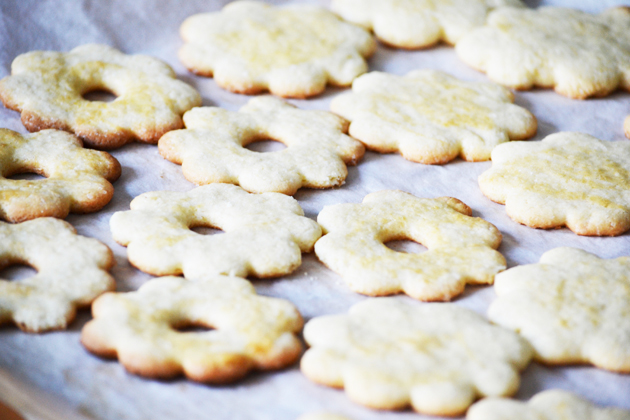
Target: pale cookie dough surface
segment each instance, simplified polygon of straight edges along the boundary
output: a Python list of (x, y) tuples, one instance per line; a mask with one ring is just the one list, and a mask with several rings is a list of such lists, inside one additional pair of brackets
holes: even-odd
[(77, 308), (88, 306), (100, 294), (115, 289), (114, 279), (108, 272), (115, 263), (112, 253), (104, 244), (95, 239), (77, 235), (76, 230), (67, 222), (52, 218), (41, 218), (14, 225), (0, 222), (0, 270), (15, 264), (31, 265), (37, 272), (34, 276), (19, 280), (0, 279), (0, 324), (13, 323), (23, 330), (29, 332), (40, 332), (63, 329), (75, 318)]
[(630, 140), (630, 116), (627, 116), (624, 123), (624, 130), (626, 137), (628, 137)]
[(542, 7), (537, 9), (504, 8), (491, 13), (486, 26), (474, 30), (459, 40), (456, 46), (457, 55), (467, 64), (486, 73), (490, 79), (510, 87), (520, 89), (530, 89), (535, 86), (552, 87), (559, 93), (571, 98), (582, 99), (592, 96), (604, 96), (618, 88), (630, 89), (630, 7), (611, 8), (596, 16), (579, 10), (553, 7)]
[[(206, 107), (193, 109), (184, 115), (185, 130), (171, 131), (159, 140), (159, 150), (163, 157), (182, 166), (185, 178), (199, 185), (221, 182), (235, 184), (250, 192), (279, 192), (292, 195), (301, 187), (326, 188), (343, 185), (347, 175), (346, 164), (356, 164), (364, 154), (364, 145), (345, 134), (348, 126), (345, 120), (329, 112), (300, 110), (280, 99), (269, 96), (251, 99), (238, 113), (215, 107)], [(261, 153), (245, 148), (248, 144), (265, 139), (274, 139), (286, 145), (286, 149), (270, 153)]]
[[(112, 199), (114, 192), (112, 184), (120, 176), (121, 167), (118, 161), (106, 152), (84, 149), (80, 140), (71, 134), (56, 130), (44, 130), (37, 133), (23, 135), (7, 129), (0, 129), (0, 218), (12, 222), (19, 222), (40, 217), (51, 217), (64, 218), (70, 213), (85, 213), (98, 211)], [(46, 179), (10, 179), (11, 175), (34, 173), (46, 177)]]
[[(33, 51), (19, 56), (12, 62), (11, 75), (0, 80), (0, 99), (6, 107), (21, 112), (22, 123), (31, 132), (47, 128), (54, 128), (72, 132), (84, 140), (90, 146), (107, 149), (119, 147), (134, 140), (155, 144), (165, 132), (183, 127), (181, 115), (192, 107), (201, 105), (201, 98), (194, 88), (176, 79), (173, 70), (163, 61), (144, 55), (126, 55), (107, 45), (87, 44), (75, 48), (68, 53), (49, 51)], [(109, 103), (84, 99), (82, 95), (93, 90), (104, 90), (112, 92), (117, 98)]]
[(429, 70), (417, 70), (403, 76), (374, 72), (359, 77), (353, 83), (351, 92), (335, 97), (331, 103), (331, 110), (351, 121), (349, 133), (362, 142), (370, 149), (383, 153), (398, 152), (408, 160), (428, 164), (445, 163), (459, 156), (468, 161), (480, 161), (489, 160), (491, 151), (496, 145), (512, 140), (525, 139), (535, 135), (537, 127), (536, 118), (527, 110), (513, 104), (514, 96), (509, 90), (495, 84), (463, 81), (441, 71)]
[[(328, 267), (339, 274), (354, 292), (375, 296), (389, 295), (402, 292), (416, 299), (429, 301), (448, 300), (462, 293), (466, 284), (492, 284), (495, 274), (505, 269), (505, 258), (496, 250), (501, 242), (502, 235), (495, 226), (479, 218), (470, 217), (472, 210), (459, 200), (448, 197), (433, 199), (418, 198), (410, 194), (394, 190), (371, 193), (365, 197), (362, 204), (339, 204), (325, 207), (317, 218), (326, 234), (315, 245), (316, 256)], [(426, 246), (427, 251), (419, 254), (399, 252), (387, 247), (386, 242), (402, 239), (412, 240)]]
[(180, 59), (187, 68), (200, 75), (213, 76), (219, 86), (234, 92), (251, 94), (266, 90), (283, 97), (306, 97), (316, 95), (324, 90), (327, 83), (342, 86), (348, 86), (353, 79), (367, 70), (366, 58), (374, 52), (377, 44), (367, 31), (345, 22), (329, 11), (321, 7), (309, 5), (292, 5), (277, 7), (254, 1), (239, 1), (226, 5), (221, 12), (200, 14), (189, 17), (182, 25), (180, 31), (185, 43), (179, 52)]
[(392, 46), (409, 49), (424, 48), (431, 46), (441, 41), (454, 45), (462, 36), (477, 27), (484, 25), (488, 13), (495, 8), (505, 6), (523, 7), (523, 3), (519, 0), (332, 0), (331, 8), (345, 19), (368, 29), (372, 29), (378, 38), (385, 43)]
[(479, 176), (479, 185), (484, 195), (498, 203), (505, 204), (507, 213), (513, 220), (531, 227), (548, 229), (566, 226), (578, 235), (603, 236), (619, 235), (630, 229), (630, 144), (626, 141), (602, 141), (583, 133), (562, 132), (551, 135), (540, 142), (513, 142), (498, 146), (492, 153), (493, 166)]
[(504, 327), (517, 331), (531, 343), (536, 352), (535, 359), (550, 364), (564, 364), (589, 363), (607, 370), (630, 373), (630, 257), (605, 260), (579, 249), (564, 247), (554, 249), (543, 254), (538, 264), (518, 266), (496, 276), (495, 291), (498, 297), (490, 306), (488, 312), (490, 320)]
[[(180, 277), (164, 277), (149, 281), (136, 292), (105, 294), (93, 303), (92, 310), (94, 319), (82, 329), (81, 341), (86, 348), (95, 354), (107, 357), (116, 357), (127, 370), (138, 375), (156, 378), (168, 378), (182, 374), (195, 381), (215, 383), (231, 382), (244, 376), (252, 369), (268, 370), (282, 368), (294, 362), (302, 352), (302, 345), (296, 335), (301, 329), (303, 322), (300, 314), (290, 302), (281, 299), (258, 296), (253, 286), (245, 279), (234, 277), (205, 275), (192, 282)], [(186, 327), (200, 327), (208, 331), (178, 331)]]
[(599, 407), (569, 392), (561, 390), (548, 390), (537, 394), (527, 403), (504, 398), (486, 398), (475, 404), (467, 411), (466, 420), (630, 420), (630, 411), (620, 409)]
[(379, 298), (367, 300), (353, 306), (347, 315), (331, 315), (315, 318), (307, 323), (304, 330), (305, 340), (311, 347), (302, 358), (301, 370), (311, 380), (328, 386), (343, 387), (350, 400), (377, 409), (401, 409), (410, 405), (419, 413), (435, 415), (461, 415), (476, 398), (484, 396), (506, 396), (514, 394), (519, 386), (519, 371), (525, 368), (531, 357), (531, 347), (515, 333), (489, 324), (486, 320), (472, 311), (452, 304), (421, 304), (397, 298)]
[[(275, 277), (290, 273), (301, 265), (301, 253), (311, 251), (315, 242), (321, 235), (321, 229), (317, 223), (304, 216), (303, 210), (295, 199), (279, 193), (250, 194), (239, 187), (228, 184), (210, 184), (184, 193), (164, 191), (149, 192), (136, 197), (131, 203), (129, 211), (115, 213), (110, 220), (111, 231), (115, 241), (127, 247), (129, 261), (137, 268), (154, 275), (182, 275), (193, 278), (209, 274), (225, 274), (237, 276)], [(197, 226), (211, 227), (225, 232), (221, 234), (203, 235), (189, 229)]]

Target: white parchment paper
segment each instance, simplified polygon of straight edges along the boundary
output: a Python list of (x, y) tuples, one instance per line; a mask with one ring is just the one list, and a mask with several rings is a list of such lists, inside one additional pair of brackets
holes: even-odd
[[(326, 409), (357, 420), (422, 418), (413, 412), (376, 412), (351, 403), (342, 391), (315, 385), (301, 375), (297, 365), (279, 372), (253, 374), (233, 385), (220, 387), (200, 385), (181, 379), (166, 382), (147, 380), (128, 374), (117, 362), (99, 359), (86, 352), (79, 343), (80, 329), (91, 316), (85, 310), (67, 331), (37, 335), (21, 333), (14, 327), (0, 328), (0, 367), (16, 378), (50, 394), (87, 419), (119, 420), (164, 419), (257, 419), (292, 420), (302, 413)], [(0, 11), (0, 78), (9, 74), (11, 61), (19, 54), (38, 49), (67, 51), (83, 43), (102, 42), (131, 54), (140, 53), (156, 56), (172, 66), (180, 79), (199, 89), (205, 105), (237, 110), (250, 98), (220, 90), (213, 80), (192, 75), (179, 63), (176, 54), (181, 42), (177, 31), (184, 18), (195, 13), (219, 10), (227, 1), (211, 0), (116, 0), (112, 1), (66, 0), (1, 0)], [(482, 196), (475, 179), (490, 166), (490, 162), (472, 163), (457, 160), (442, 166), (428, 166), (406, 161), (397, 154), (383, 155), (368, 152), (358, 166), (350, 168), (346, 185), (335, 190), (301, 190), (295, 195), (309, 217), (315, 218), (323, 206), (343, 202), (360, 202), (367, 193), (384, 189), (401, 189), (422, 197), (454, 196), (473, 207), (474, 214), (494, 223), (505, 236), (499, 250), (506, 256), (509, 266), (537, 262), (543, 252), (559, 246), (577, 246), (607, 259), (630, 254), (630, 235), (613, 238), (582, 238), (565, 229), (544, 232), (519, 225), (508, 218), (503, 207)], [(114, 200), (99, 213), (67, 217), (81, 234), (98, 238), (113, 249), (118, 264), (113, 271), (120, 291), (134, 290), (151, 277), (129, 266), (125, 249), (112, 241), (108, 225), (112, 212), (128, 209), (131, 199), (142, 193), (155, 190), (185, 191), (195, 187), (184, 179), (179, 166), (163, 160), (154, 145), (130, 144), (112, 153), (122, 164), (122, 176), (115, 184)], [(622, 132), (623, 119), (630, 113), (630, 92), (617, 92), (604, 99), (570, 100), (548, 90), (516, 93), (516, 103), (532, 111), (540, 123), (535, 141), (557, 131), (581, 131), (609, 141), (627, 141)], [(365, 298), (348, 290), (338, 276), (321, 265), (313, 255), (304, 255), (302, 267), (290, 276), (274, 280), (253, 280), (259, 294), (285, 298), (296, 304), (306, 320), (319, 315), (345, 312), (351, 305)], [(599, 404), (630, 408), (630, 377), (587, 367), (550, 368), (534, 363), (523, 373), (522, 384), (516, 398), (525, 400), (545, 388), (569, 389)], [(400, 74), (421, 68), (441, 69), (463, 79), (483, 81), (487, 78), (459, 61), (452, 48), (444, 46), (422, 51), (401, 51), (380, 46), (370, 62), (370, 69)], [(470, 287), (455, 303), (484, 314), (495, 295), (491, 287)], [(580, 8), (592, 12), (628, 2), (611, 0), (526, 0), (531, 7), (550, 4)], [(328, 110), (330, 99), (343, 90), (331, 88), (315, 99), (290, 101), (302, 108)], [(0, 126), (26, 133), (17, 112), (0, 109)], [(299, 3), (295, 1), (269, 1), (276, 4)], [(309, 2), (328, 6), (326, 0)]]

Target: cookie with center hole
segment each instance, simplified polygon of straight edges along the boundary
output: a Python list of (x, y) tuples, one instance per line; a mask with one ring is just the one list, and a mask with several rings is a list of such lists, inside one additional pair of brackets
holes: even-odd
[(25, 332), (40, 332), (63, 329), (75, 318), (77, 308), (88, 306), (97, 297), (103, 293), (115, 289), (115, 281), (108, 271), (116, 264), (113, 255), (109, 248), (98, 240), (78, 235), (73, 227), (64, 221), (53, 218), (40, 218), (17, 224), (0, 223), (0, 270), (18, 264), (31, 266), (38, 272), (33, 276), (17, 280), (0, 279), (0, 324), (13, 323)]
[[(321, 235), (321, 229), (316, 222), (304, 216), (303, 210), (294, 198), (277, 193), (250, 194), (239, 187), (229, 184), (213, 184), (199, 187), (187, 192), (156, 191), (140, 195), (131, 202), (131, 210), (114, 214), (110, 221), (111, 230), (115, 241), (127, 247), (129, 262), (141, 270), (154, 275), (182, 275), (192, 278), (210, 274), (223, 274), (236, 276), (275, 277), (287, 274), (295, 270), (301, 263), (301, 253), (311, 251), (315, 242)], [(222, 230), (223, 234), (203, 235), (190, 229), (200, 226)]]
[[(479, 218), (471, 217), (472, 210), (461, 201), (450, 197), (444, 197), (433, 199), (419, 198), (401, 191), (388, 190), (368, 194), (361, 204), (339, 204), (324, 207), (317, 219), (326, 234), (315, 244), (315, 253), (324, 264), (339, 274), (353, 291), (372, 296), (381, 296), (402, 293), (423, 301), (447, 301), (462, 293), (466, 284), (492, 284), (496, 274), (506, 268), (506, 260), (497, 250), (503, 237), (495, 226)], [(385, 243), (396, 240), (410, 240), (424, 245), (428, 250), (419, 254), (399, 252), (387, 247)]]
[(138, 375), (153, 378), (170, 378), (182, 374), (195, 381), (209, 383), (224, 383), (234, 381), (244, 376), (252, 369), (266, 370), (279, 369), (292, 364), (301, 355), (302, 345), (296, 335), (302, 328), (303, 321), (297, 309), (289, 302), (282, 299), (258, 296), (250, 281), (235, 277), (206, 275), (191, 281), (178, 277), (164, 277), (148, 281), (135, 292), (123, 293), (107, 293), (95, 301), (92, 307), (93, 319), (82, 329), (81, 342), (91, 352), (100, 356), (117, 358), (128, 371)]
[[(6, 129), (0, 129), (0, 218), (12, 222), (20, 222), (40, 217), (49, 217), (64, 218), (70, 213), (88, 213), (98, 211), (112, 199), (114, 192), (112, 184), (120, 176), (121, 167), (118, 161), (108, 153), (82, 148), (82, 142), (76, 137), (63, 131), (47, 130), (25, 135)], [(14, 175), (26, 174), (39, 174), (46, 179), (13, 179)]]
[[(135, 140), (148, 143), (156, 143), (165, 132), (183, 127), (181, 117), (185, 111), (201, 104), (201, 98), (194, 88), (176, 79), (174, 71), (165, 63), (155, 58), (143, 55), (127, 55), (109, 46), (96, 44), (86, 44), (67, 52), (35, 51), (20, 55), (12, 63), (11, 74), (0, 81), (0, 99), (6, 107), (21, 112), (22, 123), (31, 132), (49, 128), (65, 130), (76, 134), (89, 146), (104, 149), (116, 148)], [(111, 102), (87, 100), (83, 95), (98, 90), (113, 93), (117, 98)]]
[[(301, 110), (278, 98), (268, 96), (251, 99), (239, 112), (232, 112), (216, 107), (200, 107), (187, 112), (184, 116), (186, 129), (173, 131), (162, 137), (158, 144), (161, 155), (170, 161), (181, 164), (185, 178), (199, 185), (214, 183), (233, 183), (250, 192), (279, 192), (293, 196), (300, 187), (317, 188), (329, 188), (342, 185), (348, 173), (346, 164), (355, 165), (364, 155), (364, 145), (345, 134), (348, 129), (347, 121), (329, 112), (312, 110)], [(261, 153), (245, 148), (249, 144), (268, 139), (273, 139), (287, 146), (284, 150), (268, 153)]]

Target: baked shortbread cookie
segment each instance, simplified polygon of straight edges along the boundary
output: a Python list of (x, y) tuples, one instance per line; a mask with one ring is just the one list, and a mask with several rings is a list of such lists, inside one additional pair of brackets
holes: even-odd
[(459, 156), (468, 161), (480, 161), (489, 160), (492, 149), (497, 145), (508, 141), (529, 138), (536, 133), (537, 125), (536, 118), (527, 110), (513, 104), (514, 96), (509, 90), (495, 84), (461, 81), (443, 72), (431, 70), (417, 70), (403, 76), (374, 72), (359, 77), (353, 82), (352, 92), (338, 96), (331, 102), (331, 110), (351, 121), (349, 133), (365, 144), (368, 148), (382, 153), (399, 152), (408, 160), (429, 164), (445, 163)]
[(474, 28), (484, 25), (488, 13), (496, 7), (507, 6), (522, 7), (523, 3), (519, 0), (336, 0), (332, 0), (331, 8), (346, 20), (372, 30), (380, 40), (391, 46), (409, 49), (424, 48), (431, 46), (440, 41), (450, 44), (454, 44), (465, 34), (469, 32)]
[[(80, 140), (71, 134), (56, 130), (44, 130), (37, 133), (24, 135), (7, 129), (0, 129), (0, 218), (12, 222), (19, 222), (40, 217), (51, 217), (64, 218), (70, 213), (85, 213), (98, 211), (112, 199), (114, 191), (112, 184), (120, 176), (121, 167), (118, 161), (106, 152), (84, 149)], [(18, 179), (11, 179), (12, 174), (35, 173), (47, 178), (38, 180)]]
[[(468, 206), (454, 198), (422, 199), (401, 191), (390, 190), (371, 193), (365, 197), (362, 204), (340, 204), (324, 207), (317, 219), (326, 234), (315, 244), (315, 251), (319, 259), (328, 267), (339, 274), (353, 291), (372, 296), (390, 295), (402, 292), (416, 299), (428, 301), (441, 301), (448, 300), (462, 293), (466, 284), (492, 284), (495, 274), (506, 268), (506, 261), (497, 250), (503, 236), (495, 226), (479, 218), (470, 217), (472, 212)], [(385, 242), (406, 239), (420, 243), (429, 249), (424, 253), (414, 254), (394, 251), (386, 246)]]
[(0, 270), (16, 264), (26, 264), (38, 271), (34, 276), (19, 280), (8, 280), (0, 279), (0, 323), (15, 323), (22, 331), (35, 332), (63, 329), (74, 319), (77, 308), (87, 306), (100, 294), (115, 289), (115, 281), (108, 272), (116, 262), (108, 247), (95, 239), (77, 235), (76, 230), (67, 222), (52, 218), (41, 218), (18, 224), (8, 224), (0, 221)]
[[(183, 127), (181, 115), (192, 107), (201, 105), (201, 98), (194, 88), (176, 79), (173, 70), (165, 63), (155, 58), (142, 55), (126, 55), (107, 45), (87, 44), (76, 48), (68, 53), (49, 51), (35, 51), (20, 55), (12, 63), (11, 75), (0, 80), (0, 99), (6, 107), (21, 112), (22, 123), (31, 132), (47, 128), (55, 128), (75, 133), (87, 144), (93, 147), (108, 149), (119, 147), (134, 140), (155, 144), (165, 132)], [(85, 100), (82, 95), (95, 90), (109, 91), (118, 97), (110, 103)]]
[(304, 331), (305, 340), (311, 347), (301, 359), (301, 370), (309, 379), (325, 385), (343, 388), (351, 400), (369, 407), (381, 409), (400, 409), (410, 405), (421, 414), (440, 415), (461, 415), (476, 398), (484, 396), (507, 396), (515, 393), (519, 386), (519, 372), (530, 362), (531, 347), (515, 333), (490, 324), (475, 312), (453, 304), (437, 303), (420, 304), (397, 298), (379, 298), (364, 301), (353, 306), (347, 315), (322, 316), (307, 322)]
[[(199, 185), (220, 182), (237, 184), (249, 192), (279, 192), (292, 195), (301, 187), (328, 188), (343, 184), (347, 174), (346, 164), (356, 164), (364, 154), (364, 148), (362, 144), (346, 135), (348, 125), (345, 120), (325, 111), (301, 110), (280, 99), (269, 96), (253, 98), (238, 112), (232, 112), (216, 107), (195, 108), (184, 115), (186, 129), (169, 132), (159, 140), (159, 150), (163, 157), (182, 166), (185, 178)], [(245, 148), (246, 144), (271, 138), (282, 142), (288, 148), (274, 153), (259, 153)]]
[(515, 221), (534, 228), (557, 228), (565, 226), (580, 235), (603, 236), (613, 236), (621, 234), (630, 229), (630, 158), (630, 143), (623, 141), (601, 141), (587, 134), (572, 132), (564, 132), (551, 135), (540, 142), (513, 142), (498, 146), (492, 153), (493, 166), (479, 176), (479, 185), (483, 193), (493, 201), (506, 205), (507, 214)]
[(596, 15), (570, 8), (541, 7), (536, 9), (518, 8), (505, 8), (496, 10), (489, 15), (487, 25), (474, 30), (461, 38), (456, 45), (456, 53), (467, 64), (486, 73), (490, 79), (507, 86), (518, 89), (529, 89), (535, 86), (553, 88), (560, 94), (577, 99), (584, 99), (591, 96), (605, 96), (619, 87), (630, 90), (630, 7), (613, 8)]
[(625, 120), (624, 125), (624, 129), (626, 137), (630, 138), (630, 116), (628, 116)]
[(276, 7), (253, 1), (238, 1), (226, 5), (221, 12), (192, 15), (182, 25), (180, 31), (185, 43), (178, 53), (184, 65), (193, 72), (205, 76), (212, 76), (220, 87), (238, 93), (252, 94), (267, 90), (276, 95), (302, 98), (316, 95), (324, 90), (327, 83), (342, 86), (348, 86), (353, 79), (367, 70), (366, 58), (376, 50), (376, 42), (366, 30), (345, 22), (324, 8), (308, 5), (294, 5)]
[[(303, 322), (298, 310), (287, 300), (258, 296), (253, 286), (247, 280), (235, 277), (205, 275), (192, 282), (179, 277), (164, 277), (148, 281), (135, 292), (123, 293), (107, 293), (95, 301), (92, 307), (93, 319), (82, 329), (81, 342), (90, 352), (106, 357), (118, 358), (121, 364), (131, 373), (152, 378), (168, 378), (183, 374), (190, 379), (201, 382), (224, 383), (239, 379), (253, 369), (268, 370), (282, 368), (293, 363), (301, 355), (302, 345), (296, 335), (302, 328)], [(185, 331), (189, 327), (206, 328), (210, 331)]]
[(496, 276), (495, 290), (498, 297), (491, 305), (488, 313), (491, 321), (507, 328), (517, 331), (531, 343), (536, 352), (536, 359), (548, 364), (563, 364), (590, 363), (607, 370), (630, 373), (630, 316), (628, 312), (630, 305), (630, 257), (605, 260), (579, 249), (563, 247), (554, 249), (543, 254), (538, 264), (515, 267)]
[[(190, 279), (210, 274), (225, 274), (237, 276), (275, 277), (290, 273), (301, 264), (301, 253), (311, 251), (315, 242), (321, 235), (321, 229), (316, 222), (306, 217), (297, 201), (291, 197), (277, 193), (249, 194), (239, 187), (228, 184), (214, 184), (195, 188), (187, 192), (156, 191), (140, 195), (131, 202), (131, 210), (114, 214), (110, 220), (111, 230), (115, 241), (128, 247), (128, 257), (131, 264), (143, 271), (155, 275), (174, 275), (183, 274)], [(210, 227), (223, 230), (224, 234), (202, 235), (190, 229), (198, 226)]]

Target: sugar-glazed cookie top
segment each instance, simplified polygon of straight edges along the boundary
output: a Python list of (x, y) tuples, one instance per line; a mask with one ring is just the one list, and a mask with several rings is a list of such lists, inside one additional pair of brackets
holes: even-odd
[(351, 135), (366, 144), (368, 148), (385, 153), (399, 151), (406, 159), (427, 164), (445, 163), (459, 156), (466, 160), (477, 161), (489, 160), (491, 151), (496, 145), (512, 140), (529, 138), (535, 134), (537, 127), (536, 119), (529, 111), (513, 104), (514, 96), (509, 90), (495, 84), (462, 81), (443, 72), (430, 70), (417, 70), (403, 76), (374, 72), (359, 77), (353, 83), (351, 92), (335, 97), (331, 104), (331, 110), (351, 121), (349, 131)]
[(524, 4), (519, 0), (332, 0), (331, 7), (345, 19), (369, 29), (373, 30), (377, 37), (386, 44), (397, 47), (411, 49), (428, 47), (441, 41), (454, 45), (462, 36), (474, 28), (481, 26), (485, 23), (487, 14), (495, 8), (503, 6), (511, 6), (520, 7)]
[(551, 135), (540, 142), (512, 142), (498, 146), (492, 153), (493, 166), (479, 177), (479, 185), (483, 193), (492, 200), (505, 205), (508, 215), (517, 222), (536, 228), (555, 228), (566, 226), (579, 235), (604, 236), (619, 235), (630, 229), (630, 143), (626, 141), (601, 141), (589, 135), (581, 133), (564, 132)]
[(494, 286), (498, 297), (489, 308), (489, 318), (495, 323), (518, 332), (530, 342), (535, 350), (537, 359), (548, 364), (565, 364), (590, 363), (608, 370), (630, 373), (630, 256), (607, 260), (601, 259), (594, 255), (576, 248), (557, 248), (543, 254), (539, 263), (516, 267), (498, 275)]
[[(105, 45), (89, 44), (77, 47), (68, 53), (48, 51), (34, 51), (19, 56), (12, 62), (12, 75), (0, 80), (0, 100), (10, 109), (21, 111), (23, 124), (30, 131), (36, 131), (46, 128), (55, 128), (73, 132), (91, 146), (106, 149), (116, 148), (134, 140), (155, 144), (166, 131), (183, 127), (182, 114), (191, 108), (201, 104), (200, 95), (190, 86), (176, 79), (173, 70), (160, 60), (144, 55), (126, 55), (115, 49)], [(109, 103), (84, 99), (82, 95), (93, 90), (106, 90), (118, 97)]]
[(630, 8), (624, 7), (613, 8), (596, 15), (569, 8), (542, 7), (537, 9), (506, 8), (497, 10), (490, 15), (486, 26), (472, 31), (457, 43), (456, 52), (462, 60), (476, 69), (486, 72), (489, 78), (507, 86), (519, 89), (529, 89), (534, 86), (553, 87), (558, 93), (573, 98), (582, 99), (592, 96), (604, 96), (619, 87), (630, 90)]
[(367, 70), (366, 57), (372, 54), (376, 47), (375, 41), (367, 31), (345, 22), (329, 11), (320, 7), (305, 5), (294, 5), (276, 7), (253, 1), (237, 1), (229, 4), (220, 12), (195, 15), (187, 19), (181, 26), (181, 35), (186, 43), (179, 52), (179, 56), (184, 65), (197, 74), (214, 77), (219, 86), (234, 92), (251, 94), (265, 90), (282, 97), (306, 97), (315, 95), (323, 91), (327, 83), (345, 86), (350, 84), (353, 79)]
[(519, 388), (519, 372), (530, 362), (532, 352), (529, 345), (515, 333), (493, 325), (471, 310), (448, 303), (418, 303), (398, 298), (373, 298), (354, 305), (346, 314), (324, 316), (309, 320), (304, 329), (304, 339), (311, 347), (301, 359), (301, 370), (309, 379), (325, 385), (343, 388), (350, 399), (361, 404), (380, 409), (401, 409), (410, 405), (419, 413), (431, 415), (455, 416), (462, 414), (475, 399), (484, 396), (510, 396)]
[[(167, 159), (182, 165), (185, 178), (197, 184), (207, 184), (217, 182), (234, 183), (251, 192), (279, 192), (292, 195), (301, 187), (328, 188), (342, 185), (347, 175), (346, 164), (355, 164), (364, 155), (364, 145), (346, 135), (348, 127), (347, 121), (329, 112), (314, 110), (301, 110), (280, 99), (270, 96), (252, 98), (238, 113), (214, 107), (195, 108), (184, 115), (186, 129), (168, 133), (158, 141), (160, 153)], [(286, 145), (286, 149), (271, 153), (261, 153), (246, 149), (246, 145), (264, 139), (274, 139)]]

